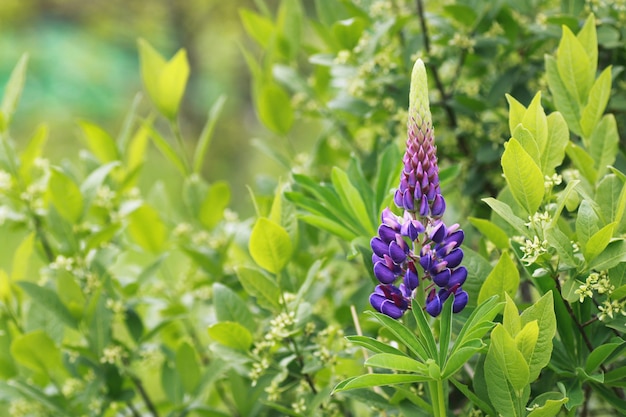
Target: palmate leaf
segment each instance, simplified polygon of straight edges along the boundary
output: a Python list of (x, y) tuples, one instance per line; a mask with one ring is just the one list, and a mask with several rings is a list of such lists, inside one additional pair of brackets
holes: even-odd
[(376, 353), (385, 353), (394, 355), (399, 356), (407, 356), (405, 353), (394, 347), (386, 343), (377, 340), (367, 336), (351, 335), (353, 336), (346, 336), (346, 339), (352, 343), (366, 348)]
[(376, 319), (396, 337), (398, 341), (402, 343), (419, 359), (424, 362), (429, 358), (434, 357), (434, 356), (429, 355), (423, 342), (417, 338), (415, 334), (401, 323), (383, 314), (371, 311), (366, 311), (366, 313), (372, 316)]
[(397, 355), (389, 353), (379, 353), (370, 357), (365, 361), (365, 365), (368, 366), (383, 368), (398, 371), (402, 371), (428, 376), (428, 365), (410, 358), (405, 355)]
[(362, 388), (369, 388), (378, 386), (423, 382), (431, 380), (431, 378), (425, 375), (407, 374), (367, 374), (350, 378), (341, 382), (334, 388), (333, 393), (348, 390)]

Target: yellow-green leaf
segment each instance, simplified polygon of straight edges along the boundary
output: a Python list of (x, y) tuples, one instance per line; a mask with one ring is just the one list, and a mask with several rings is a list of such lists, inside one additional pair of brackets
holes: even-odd
[(129, 233), (133, 240), (145, 250), (156, 253), (161, 251), (165, 243), (167, 236), (167, 230), (157, 211), (150, 206), (144, 204), (132, 212), (128, 217), (129, 221), (128, 228)]
[(611, 85), (612, 81), (611, 74), (611, 65), (604, 70), (596, 80), (591, 88), (586, 106), (583, 109), (580, 122), (583, 134), (583, 138), (587, 138), (592, 134), (593, 130), (603, 114), (609, 99), (611, 91)]
[(220, 322), (213, 325), (208, 328), (208, 332), (210, 337), (217, 342), (225, 346), (238, 350), (247, 351), (252, 344), (252, 336), (249, 330), (237, 322), (223, 321), (225, 322)]
[(107, 132), (98, 125), (85, 121), (81, 121), (79, 124), (86, 138), (88, 146), (91, 151), (101, 163), (106, 163), (118, 160), (119, 156), (118, 150), (114, 140)]
[(249, 243), (249, 249), (252, 257), (257, 264), (268, 271), (275, 274), (279, 273), (284, 267), (291, 257), (293, 249), (288, 233), (285, 229), (276, 223), (266, 218), (259, 218), (252, 230)]
[(48, 185), (48, 191), (53, 204), (61, 216), (73, 224), (77, 224), (83, 212), (83, 197), (78, 186), (65, 174), (61, 170), (56, 168), (52, 168)]
[(517, 267), (511, 259), (506, 251), (501, 256), (499, 261), (485, 280), (480, 290), (477, 303), (480, 304), (494, 295), (498, 295), (501, 300), (505, 300), (505, 292), (512, 298), (518, 289), (520, 278)]
[(537, 211), (543, 199), (544, 193), (544, 179), (541, 171), (531, 156), (524, 149), (516, 139), (509, 140), (503, 155), (501, 162), (506, 181), (515, 199), (526, 212), (532, 215)]

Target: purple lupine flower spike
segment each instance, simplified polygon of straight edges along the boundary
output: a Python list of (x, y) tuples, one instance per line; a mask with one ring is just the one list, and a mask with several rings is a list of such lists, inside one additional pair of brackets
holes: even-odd
[(420, 283), (431, 280), (421, 288), (426, 293), (424, 310), (434, 318), (440, 314), (446, 300), (453, 294), (453, 312), (458, 313), (466, 306), (469, 296), (462, 288), (469, 272), (462, 266), (463, 252), (460, 246), (464, 239), (464, 234), (457, 223), (447, 228), (442, 218), (446, 209), (446, 202), (440, 191), (439, 172), (431, 113), (429, 107), (426, 72), (423, 62), (418, 59), (413, 68), (409, 98), (409, 117), (407, 125), (408, 134), (399, 187), (395, 192), (393, 200), (396, 206), (404, 212), (402, 216), (395, 215), (388, 207), (382, 213), (378, 234), (370, 242), (373, 253), (374, 274), (380, 283), (370, 297), (370, 303), (378, 311), (396, 319), (401, 317), (411, 305), (411, 299), (419, 289)]

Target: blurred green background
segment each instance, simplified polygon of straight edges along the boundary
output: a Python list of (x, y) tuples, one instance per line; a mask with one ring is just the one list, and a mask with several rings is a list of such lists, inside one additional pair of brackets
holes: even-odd
[[(30, 57), (26, 86), (11, 132), (19, 147), (29, 138), (38, 124), (45, 123), (51, 128), (46, 153), (55, 164), (64, 158), (77, 158), (77, 142), (83, 140), (76, 124), (77, 120), (86, 119), (101, 125), (114, 136), (120, 131), (124, 116), (136, 94), (142, 90), (136, 40), (143, 37), (168, 59), (181, 47), (187, 48), (191, 69), (191, 75), (184, 101), (181, 121), (183, 133), (190, 142), (198, 137), (210, 107), (220, 95), (227, 95), (226, 107), (219, 121), (205, 168), (205, 177), (210, 181), (227, 178), (234, 190), (233, 206), (244, 214), (252, 214), (245, 187), (263, 177), (254, 174), (273, 173), (278, 168), (267, 158), (258, 156), (250, 144), (250, 139), (264, 134), (250, 103), (249, 74), (239, 46), (249, 44), (239, 20), (238, 9), (242, 7), (254, 8), (254, 1), (238, 0), (155, 0), (1, 0), (0, 5), (0, 85), (2, 89), (15, 63), (25, 51)], [(152, 148), (143, 177), (144, 184), (154, 181), (153, 174), (170, 174), (170, 168), (158, 152)], [(147, 115), (150, 110), (148, 100), (144, 98), (140, 114)]]

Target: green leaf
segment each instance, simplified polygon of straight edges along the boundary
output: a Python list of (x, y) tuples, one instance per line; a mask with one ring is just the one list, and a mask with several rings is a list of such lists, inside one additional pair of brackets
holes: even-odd
[(557, 197), (556, 208), (551, 223), (551, 227), (556, 227), (558, 219), (559, 219), (562, 211), (565, 206), (566, 205), (571, 193), (574, 189), (580, 182), (580, 180), (571, 180), (567, 185), (565, 189), (559, 193), (558, 193)]
[(195, 150), (193, 158), (193, 173), (200, 173), (209, 147), (212, 139), (216, 124), (226, 101), (226, 97), (222, 95), (215, 102), (210, 109), (208, 114), (207, 119), (199, 138)]
[(594, 197), (600, 209), (600, 215), (604, 225), (613, 222), (619, 222), (621, 218), (617, 216), (620, 203), (624, 204), (626, 200), (623, 202), (619, 199), (626, 188), (621, 180), (615, 175), (615, 174), (611, 174), (606, 176), (598, 183)]
[(581, 262), (574, 256), (572, 242), (561, 230), (556, 227), (549, 227), (544, 233), (549, 245), (555, 249), (562, 262), (567, 265), (575, 267)]
[(256, 269), (242, 266), (234, 268), (241, 284), (246, 292), (257, 299), (257, 303), (262, 307), (275, 312), (280, 310), (280, 298), (281, 292), (276, 282), (261, 271)]
[(80, 187), (80, 192), (82, 193), (85, 207), (89, 208), (97, 194), (99, 188), (100, 188), (111, 171), (120, 165), (120, 161), (114, 161), (100, 166), (92, 172), (89, 175), (83, 182)]
[(87, 338), (91, 349), (97, 356), (101, 356), (105, 348), (110, 344), (112, 337), (112, 330), (113, 314), (110, 308), (107, 307), (106, 302), (107, 298), (105, 293), (101, 289), (92, 295), (86, 310), (83, 322), (86, 328)]
[(430, 380), (428, 376), (408, 374), (366, 374), (359, 376), (350, 378), (341, 382), (334, 388), (333, 393), (354, 389), (363, 388), (369, 388), (379, 386), (422, 382)]
[(580, 123), (582, 129), (583, 137), (585, 138), (589, 138), (603, 114), (609, 99), (611, 91), (611, 66), (608, 66), (600, 75), (596, 80), (590, 90), (587, 103), (582, 112)]
[[(455, 350), (448, 358), (444, 369), (442, 373), (442, 378), (447, 379), (457, 373), (469, 360), (469, 359), (486, 346), (480, 339), (472, 339), (465, 342), (462, 347)], [(488, 327), (491, 328), (492, 324)]]
[(175, 360), (176, 370), (181, 379), (182, 385), (186, 393), (192, 394), (196, 388), (200, 381), (201, 373), (201, 366), (194, 348), (187, 342), (183, 341), (179, 346), (176, 352)]
[(582, 148), (570, 142), (566, 148), (566, 152), (568, 156), (572, 161), (574, 165), (581, 173), (591, 184), (595, 184), (598, 174), (594, 167), (596, 163), (592, 157)]
[(283, 54), (290, 59), (295, 59), (300, 51), (300, 45), (302, 30), (303, 11), (299, 0), (290, 0), (281, 2), (277, 15), (277, 25), (281, 36), (279, 46), (284, 51)]
[(118, 160), (119, 158), (119, 153), (114, 139), (103, 129), (97, 125), (87, 121), (80, 121), (79, 124), (86, 138), (88, 146), (92, 152), (101, 163), (106, 163)]
[(533, 134), (521, 124), (515, 128), (512, 138), (516, 139), (536, 164), (540, 166), (541, 160), (540, 162), (541, 154), (540, 149), (536, 140)]
[(246, 304), (233, 290), (222, 284), (218, 283), (213, 283), (213, 296), (217, 319), (221, 322), (236, 322), (242, 325), (252, 332), (257, 329), (257, 327), (253, 316)]
[(66, 325), (77, 330), (77, 323), (75, 319), (64, 304), (61, 301), (56, 292), (49, 288), (43, 287), (31, 282), (21, 281), (17, 283), (32, 299), (36, 303), (42, 306), (52, 314), (59, 320)]
[(1, 114), (4, 119), (4, 128), (0, 128), (0, 132), (4, 130), (10, 125), (14, 113), (17, 107), (24, 86), (28, 61), (28, 54), (23, 54), (11, 73), (11, 74), (4, 90), (4, 95), (0, 107)]
[(11, 274), (11, 281), (19, 281), (25, 278), (29, 268), (32, 263), (31, 256), (33, 252), (35, 241), (35, 233), (33, 232), (26, 236), (15, 250), (13, 256)]
[(615, 240), (609, 243), (605, 250), (589, 262), (589, 270), (605, 270), (613, 267), (622, 262), (626, 262), (626, 241), (621, 239), (619, 240)]
[(522, 354), (526, 360), (530, 365), (530, 359), (533, 357), (539, 334), (539, 328), (536, 320), (526, 323), (526, 324), (514, 337), (517, 348)]
[(584, 253), (588, 242), (592, 235), (594, 235), (599, 229), (598, 225), (599, 219), (592, 206), (589, 201), (585, 199), (580, 204), (576, 221), (576, 232), (578, 240)]
[(31, 181), (31, 171), (35, 163), (36, 159), (40, 157), (43, 151), (46, 142), (48, 138), (48, 127), (45, 125), (40, 125), (32, 136), (23, 152), (21, 153), (20, 157), (19, 176), (24, 179), (25, 183), (29, 184)]
[[(489, 205), (493, 211), (506, 221), (518, 232), (523, 236), (528, 236), (528, 229), (525, 225), (525, 221), (520, 218), (513, 213), (513, 211), (509, 205), (505, 203), (490, 197), (486, 198), (483, 198), (482, 201)], [(543, 182), (542, 185), (543, 188)]]
[(257, 42), (264, 48), (267, 48), (269, 44), (273, 39), (274, 35), (274, 23), (269, 19), (259, 14), (247, 9), (239, 9), (240, 20), (242, 20), (243, 26), (249, 36), (253, 38)]
[(189, 75), (189, 66), (185, 49), (179, 50), (169, 61), (165, 61), (165, 59), (144, 40), (140, 39), (138, 43), (140, 58), (142, 79), (149, 96), (161, 114), (169, 120), (173, 120), (176, 118), (185, 89)]
[(502, 325), (513, 338), (521, 331), (521, 321), (519, 316), (519, 312), (515, 303), (509, 295), (505, 292), (505, 300), (506, 300), (504, 308)]
[(505, 300), (505, 292), (512, 298), (517, 291), (520, 279), (519, 273), (515, 264), (511, 259), (507, 252), (503, 252), (498, 262), (486, 279), (481, 288), (478, 298), (478, 304), (480, 304), (489, 298), (494, 295), (498, 295), (501, 300)]
[[(498, 365), (515, 391), (520, 391), (529, 384), (529, 367), (522, 353), (517, 349), (515, 341), (501, 325), (496, 325), (491, 334), (491, 343), (487, 357), (487, 361), (492, 354), (495, 358)], [(494, 365), (486, 363), (486, 368)]]
[(225, 346), (238, 350), (247, 351), (252, 344), (253, 339), (249, 330), (237, 322), (219, 322), (209, 327), (208, 332), (210, 337), (217, 342)]
[(606, 173), (608, 166), (614, 163), (618, 152), (619, 138), (615, 117), (611, 114), (606, 114), (595, 127), (591, 134), (589, 149), (589, 154), (594, 161), (594, 166), (597, 172), (597, 178), (601, 178)]
[(83, 211), (83, 197), (78, 186), (66, 175), (60, 169), (52, 168), (50, 172), (50, 179), (48, 185), (48, 190), (52, 202), (61, 216), (73, 224), (78, 223)]
[[(184, 161), (167, 141), (148, 121), (144, 121), (143, 126), (147, 131), (154, 144), (159, 150), (178, 170), (183, 176), (187, 176), (188, 169)], [(142, 144), (140, 141), (138, 145)]]
[[(546, 114), (541, 104), (541, 92), (538, 92), (535, 96), (526, 110), (522, 122), (523, 127), (529, 131), (533, 137), (540, 154), (545, 153), (548, 136), (548, 126)], [(539, 159), (535, 159), (538, 166), (540, 165)]]
[(453, 354), (462, 347), (467, 344), (472, 344), (474, 339), (480, 339), (494, 326), (491, 322), (501, 310), (504, 304), (498, 301), (500, 297), (494, 296), (480, 304), (472, 313), (463, 326), (451, 351), (451, 355)]
[(469, 217), (468, 219), (473, 226), (484, 236), (490, 241), (499, 249), (503, 250), (508, 248), (509, 244), (509, 239), (507, 234), (500, 227), (496, 225), (492, 222), (486, 219), (482, 219), (473, 217)]
[(561, 113), (557, 112), (553, 112), (547, 117), (548, 135), (545, 148), (541, 154), (541, 170), (544, 175), (550, 176), (554, 173), (554, 169), (562, 164), (565, 154), (565, 150), (566, 146), (569, 141), (569, 133), (567, 124)]
[(537, 379), (541, 370), (549, 363), (553, 347), (552, 340), (556, 333), (556, 320), (552, 291), (549, 291), (544, 295), (535, 303), (525, 310), (521, 315), (521, 322), (524, 327), (529, 323), (536, 320), (538, 326), (539, 332), (536, 344), (526, 357), (529, 365), (530, 375), (530, 382)]
[(353, 335), (351, 336), (346, 336), (346, 339), (352, 343), (366, 348), (376, 353), (385, 353), (397, 356), (407, 356), (405, 353), (392, 346), (387, 343), (382, 342), (367, 336), (359, 336)]
[(595, 18), (593, 13), (590, 13), (581, 29), (577, 35), (577, 38), (584, 49), (588, 58), (589, 66), (589, 72), (591, 77), (595, 77), (597, 68), (598, 54), (598, 43)]
[(337, 167), (333, 167), (331, 175), (332, 183), (344, 207), (357, 219), (363, 230), (367, 235), (375, 235), (375, 227), (372, 219), (364, 201), (362, 197), (364, 193), (353, 185), (348, 177), (347, 173)]
[(167, 240), (167, 230), (157, 211), (147, 204), (144, 204), (129, 214), (128, 218), (129, 222), (128, 227), (128, 231), (133, 240), (145, 250), (155, 253), (161, 252)]
[(561, 113), (569, 128), (572, 132), (580, 136), (582, 132), (579, 121), (580, 117), (580, 105), (575, 96), (571, 95), (560, 75), (557, 64), (557, 60), (553, 57), (546, 55), (545, 57), (546, 73), (549, 87), (557, 110)]
[(593, 259), (597, 256), (604, 251), (604, 250), (608, 245), (613, 235), (617, 223), (610, 223), (599, 230), (592, 235), (587, 242), (584, 248), (583, 253), (586, 260), (589, 261)]
[(594, 74), (591, 74), (590, 69), (589, 58), (583, 46), (579, 40), (566, 26), (562, 26), (563, 34), (557, 50), (557, 66), (559, 74), (564, 84), (571, 96), (575, 99), (577, 103), (584, 103), (588, 97), (589, 91), (593, 81)]
[(398, 341), (404, 345), (423, 362), (430, 358), (423, 343), (418, 339), (416, 335), (401, 323), (385, 315), (367, 310), (366, 313), (371, 315), (396, 337)]
[(249, 249), (252, 257), (257, 264), (268, 271), (275, 274), (279, 273), (287, 263), (291, 257), (293, 249), (288, 233), (284, 228), (272, 221), (266, 218), (259, 218), (252, 230), (249, 243)]
[[(429, 325), (428, 320), (422, 308), (414, 297), (412, 300), (412, 308), (411, 310), (416, 321), (419, 333), (418, 336), (423, 343), (428, 355), (427, 358), (434, 359), (438, 359), (438, 350), (431, 326)], [(438, 361), (436, 363), (441, 366), (444, 364)]]
[(277, 134), (284, 135), (291, 129), (294, 119), (294, 114), (290, 99), (286, 92), (278, 85), (271, 83), (267, 83), (262, 86), (256, 101), (256, 107), (260, 121), (268, 128)]
[(509, 105), (509, 130), (512, 136), (515, 129), (518, 125), (522, 124), (522, 121), (526, 112), (526, 107), (509, 94), (505, 94), (506, 99)]
[(527, 152), (522, 147), (516, 139), (510, 139), (503, 154), (501, 163), (505, 178), (515, 199), (526, 212), (533, 215), (539, 207), (543, 199), (544, 193), (544, 179), (540, 169)]
[(387, 353), (379, 353), (372, 356), (365, 361), (365, 366), (377, 367), (399, 371), (403, 371), (410, 372), (427, 376), (428, 374), (428, 367), (426, 364), (417, 361), (404, 355), (398, 355)]
[(46, 334), (44, 330), (35, 330), (35, 331), (15, 337), (11, 345), (11, 353), (16, 362), (32, 370), (49, 376), (54, 373), (62, 370), (61, 352), (50, 337)]
[(223, 217), (224, 211), (227, 208), (231, 198), (231, 191), (227, 182), (223, 181), (217, 181), (211, 185), (204, 199), (200, 208), (199, 218), (203, 225), (210, 229), (215, 228)]
[(587, 358), (585, 366), (585, 371), (589, 374), (593, 373), (597, 369), (612, 355), (615, 350), (623, 346), (626, 342), (626, 341), (622, 340), (619, 342), (611, 343), (607, 343), (599, 346), (592, 351)]
[(534, 409), (526, 417), (554, 417), (561, 411), (562, 405), (568, 402), (568, 398), (567, 397), (560, 400), (547, 400), (544, 405)]

